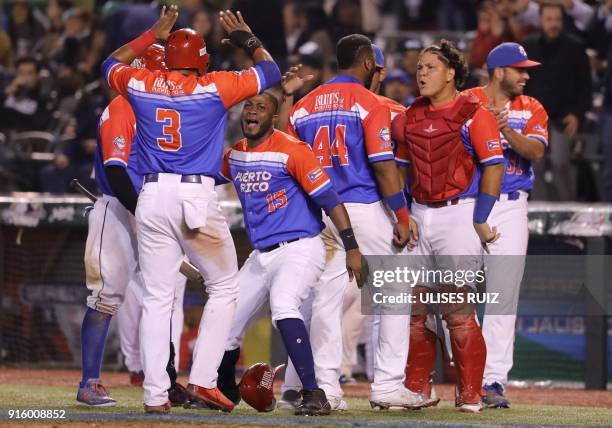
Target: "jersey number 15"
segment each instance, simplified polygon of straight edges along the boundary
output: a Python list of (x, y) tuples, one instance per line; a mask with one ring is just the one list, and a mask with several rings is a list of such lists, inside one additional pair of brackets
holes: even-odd
[(346, 130), (346, 125), (336, 125), (335, 129), (333, 142), (331, 141), (330, 130), (329, 126), (324, 125), (319, 127), (316, 133), (313, 144), (313, 152), (318, 159), (322, 167), (327, 168), (333, 167), (332, 157), (337, 157), (340, 165), (345, 166), (349, 164), (348, 153), (345, 140)]
[(156, 122), (163, 124), (162, 128), (163, 138), (157, 138), (158, 147), (165, 151), (178, 151), (182, 146), (182, 136), (180, 132), (181, 124), (181, 119), (180, 114), (178, 111), (171, 109), (166, 109), (156, 108)]

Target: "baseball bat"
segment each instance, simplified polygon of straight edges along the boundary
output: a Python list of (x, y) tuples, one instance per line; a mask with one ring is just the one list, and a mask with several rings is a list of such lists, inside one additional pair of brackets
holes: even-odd
[[(193, 264), (188, 261), (183, 261), (180, 267), (180, 273), (190, 280), (196, 282), (203, 284), (204, 283), (203, 278), (201, 274), (197, 268)], [(87, 197), (93, 203), (97, 202), (97, 197), (82, 185), (77, 178), (70, 180), (70, 187), (74, 189), (78, 192)]]

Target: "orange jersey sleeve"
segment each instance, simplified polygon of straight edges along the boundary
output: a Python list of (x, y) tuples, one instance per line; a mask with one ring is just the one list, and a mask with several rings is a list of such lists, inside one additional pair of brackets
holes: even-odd
[(370, 163), (387, 160), (393, 160), (394, 158), (391, 136), (391, 115), (389, 107), (382, 103), (378, 103), (369, 113), (362, 123), (364, 132), (365, 148)]
[(294, 143), (290, 150), (287, 165), (287, 170), (309, 196), (314, 196), (332, 187), (331, 182), (327, 174), (321, 166), (320, 163), (308, 145), (303, 142), (299, 141)]
[(530, 110), (532, 111), (532, 115), (526, 125), (524, 132), (525, 136), (541, 141), (548, 148), (548, 116), (544, 108), (541, 103), (534, 99), (531, 99)]
[(129, 83), (132, 78), (135, 78), (142, 81), (151, 72), (144, 68), (140, 69), (132, 67), (126, 64), (117, 61), (113, 59), (107, 59), (103, 66), (103, 71), (108, 84), (113, 89), (119, 92), (122, 96), (127, 97)]
[(258, 94), (261, 89), (260, 78), (254, 66), (248, 69), (240, 71), (222, 71), (212, 73), (212, 80), (216, 86), (222, 102), (226, 109), (230, 108), (234, 105), (246, 99)]
[(469, 139), (468, 144), (473, 150), (475, 156), (481, 165), (488, 165), (505, 162), (499, 136), (499, 131), (495, 117), (481, 105), (467, 124)]
[(391, 126), (392, 132), (392, 140), (396, 143), (395, 152), (395, 156), (396, 162), (402, 166), (407, 166), (409, 163), (409, 158), (408, 147), (407, 143), (405, 139), (405, 131), (406, 117), (404, 113), (401, 113), (396, 116), (393, 121)]
[(104, 111), (100, 120), (99, 134), (102, 151), (102, 160), (104, 165), (116, 165), (127, 167), (131, 151), (131, 147), (135, 132), (136, 123), (133, 111), (129, 103), (125, 98), (118, 96), (110, 103)]

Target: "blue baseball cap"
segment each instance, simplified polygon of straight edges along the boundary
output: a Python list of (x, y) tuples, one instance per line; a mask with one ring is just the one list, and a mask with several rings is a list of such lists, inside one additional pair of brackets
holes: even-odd
[(398, 81), (404, 84), (409, 85), (413, 82), (411, 78), (403, 69), (394, 68), (389, 70), (385, 78), (384, 82)]
[(517, 43), (503, 43), (494, 48), (489, 54), (487, 58), (487, 68), (490, 70), (499, 67), (529, 68), (541, 65), (541, 63), (529, 60), (526, 52), (523, 46)]
[(381, 49), (381, 48), (374, 44), (372, 44), (372, 46), (374, 53), (375, 59), (375, 63), (376, 67), (384, 68), (385, 64), (384, 55)]

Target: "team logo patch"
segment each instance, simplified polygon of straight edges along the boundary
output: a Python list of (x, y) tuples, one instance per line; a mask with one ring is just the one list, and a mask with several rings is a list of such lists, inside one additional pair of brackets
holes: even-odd
[(544, 133), (545, 131), (545, 130), (540, 124), (536, 124), (533, 128), (534, 131)]
[(379, 137), (383, 143), (382, 148), (392, 148), (391, 134), (389, 128), (387, 127), (383, 127), (379, 132)]
[(199, 55), (202, 56), (206, 55), (207, 54), (207, 50), (206, 47), (204, 47), (199, 50)]
[(527, 57), (527, 54), (524, 48), (524, 47), (519, 45), (519, 51), (523, 56)]
[(500, 148), (500, 144), (499, 140), (491, 140), (486, 142), (486, 144), (489, 151), (493, 151)]
[(313, 183), (314, 183), (323, 176), (323, 172), (321, 168), (319, 167), (316, 168), (307, 174), (308, 177), (312, 184)]
[(118, 136), (113, 140), (113, 144), (117, 149), (122, 150), (125, 148), (126, 144), (125, 138), (122, 136)]

